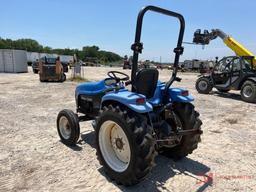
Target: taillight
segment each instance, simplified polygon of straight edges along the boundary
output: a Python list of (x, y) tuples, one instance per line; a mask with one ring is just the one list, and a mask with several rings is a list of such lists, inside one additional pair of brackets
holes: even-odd
[(145, 103), (145, 99), (143, 98), (140, 98), (136, 99), (136, 104), (139, 105), (144, 104)]
[(190, 93), (186, 90), (182, 90), (184, 91), (181, 91), (181, 95), (184, 96), (188, 96), (189, 94)]

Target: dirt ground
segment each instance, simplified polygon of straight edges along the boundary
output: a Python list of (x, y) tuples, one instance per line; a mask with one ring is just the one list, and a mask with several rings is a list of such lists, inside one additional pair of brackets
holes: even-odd
[[(0, 74), (0, 191), (100, 191), (104, 192), (117, 191), (214, 191), (256, 191), (256, 105), (246, 103), (240, 100), (239, 92), (232, 92), (228, 94), (218, 94), (215, 90), (209, 95), (201, 95), (197, 93), (194, 87), (197, 75), (189, 73), (179, 74), (183, 81), (174, 85), (175, 86), (188, 88), (190, 92), (195, 98), (194, 104), (201, 115), (204, 133), (199, 148), (186, 158), (178, 162), (159, 156), (155, 160), (156, 164), (151, 173), (144, 181), (137, 185), (129, 188), (117, 185), (109, 180), (96, 159), (93, 129), (90, 122), (81, 123), (81, 136), (77, 147), (70, 148), (61, 143), (57, 134), (56, 125), (56, 119), (58, 112), (62, 109), (67, 108), (75, 110), (75, 104), (74, 93), (77, 83), (67, 81), (63, 83), (40, 83), (37, 75), (32, 73), (30, 68), (30, 73), (18, 74)], [(106, 77), (106, 72), (116, 68), (87, 68), (83, 69), (87, 80), (98, 80)], [(161, 80), (168, 80), (171, 71), (161, 70), (160, 75)]]

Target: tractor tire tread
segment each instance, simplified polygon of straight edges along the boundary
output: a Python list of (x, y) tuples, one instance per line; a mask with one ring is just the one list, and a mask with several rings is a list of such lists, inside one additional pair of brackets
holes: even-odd
[[(251, 80), (246, 80), (243, 84), (241, 88), (241, 96), (242, 100), (250, 103), (256, 103), (256, 82)], [(246, 86), (249, 85), (252, 87), (253, 91), (251, 98), (250, 96), (249, 98), (244, 96), (243, 94), (243, 90), (245, 86)]]
[[(96, 122), (96, 145), (97, 153), (96, 151), (97, 158), (100, 164), (104, 167), (107, 174), (111, 179), (111, 180), (115, 180), (117, 184), (128, 186), (136, 184), (145, 178), (145, 177), (150, 171), (154, 163), (153, 163), (156, 155), (155, 146), (155, 141), (152, 136), (152, 128), (148, 125), (147, 120), (143, 115), (128, 113), (128, 109), (122, 109), (118, 106), (109, 105), (108, 107), (104, 106)], [(134, 150), (135, 155), (133, 159), (132, 158), (130, 164), (126, 170), (122, 173), (118, 173), (111, 169), (104, 160), (103, 156), (101, 154), (99, 145), (98, 140), (97, 132), (99, 132), (100, 126), (106, 115), (109, 116), (117, 116), (124, 121), (128, 128), (130, 128), (130, 132), (133, 144), (131, 145)]]
[[(70, 146), (75, 146), (79, 138), (80, 134), (80, 130), (79, 121), (77, 115), (71, 110), (67, 109), (63, 109), (63, 110), (59, 112), (57, 119), (57, 130), (62, 142), (67, 145)], [(67, 139), (63, 138), (60, 132), (59, 127), (59, 121), (61, 117), (61, 116), (65, 116), (68, 120), (70, 124), (71, 130), (71, 135), (69, 139)]]
[[(198, 93), (205, 94), (209, 94), (212, 90), (213, 86), (209, 79), (210, 78), (204, 77), (200, 77), (196, 82), (195, 87), (198, 92)], [(201, 90), (199, 87), (199, 82), (201, 81), (204, 80), (207, 84), (207, 89), (205, 90)]]
[[(164, 148), (164, 150), (162, 153), (164, 156), (172, 158), (175, 160), (178, 160), (183, 158), (192, 153), (198, 146), (198, 144), (201, 140), (200, 133), (195, 133), (197, 134), (183, 136), (183, 137), (180, 143), (176, 146), (172, 148)], [(174, 106), (174, 112), (177, 114), (181, 121), (184, 130), (194, 129), (198, 129), (201, 130), (202, 121), (199, 118), (199, 114), (198, 112), (194, 110), (194, 106), (192, 104), (188, 103), (176, 103)]]

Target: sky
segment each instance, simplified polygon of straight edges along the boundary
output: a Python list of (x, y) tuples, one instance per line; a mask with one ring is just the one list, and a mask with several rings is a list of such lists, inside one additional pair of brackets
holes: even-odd
[[(142, 6), (153, 5), (177, 12), (183, 15), (186, 23), (184, 42), (192, 42), (193, 34), (196, 29), (213, 29), (218, 28), (230, 35), (251, 51), (256, 54), (256, 35), (255, 14), (256, 0), (250, 0), (183, 0), (109, 0), (107, 1), (99, 0), (1, 0), (0, 23), (0, 38), (7, 38), (15, 39), (24, 38), (31, 38), (37, 40), (40, 44), (54, 48), (81, 48), (88, 45), (97, 45), (101, 49), (116, 52), (122, 56), (127, 55), (133, 55), (130, 47), (134, 40), (137, 15)], [(146, 59), (158, 61), (167, 62), (172, 62), (174, 56), (173, 49), (176, 46), (179, 28), (179, 24), (176, 19), (153, 13), (148, 12), (144, 18), (142, 34), (142, 41), (144, 45), (144, 49), (140, 59)], [(192, 59), (214, 59), (216, 56), (221, 57), (235, 54), (219, 39), (217, 39), (204, 48), (200, 46), (184, 44), (185, 49), (181, 60)]]

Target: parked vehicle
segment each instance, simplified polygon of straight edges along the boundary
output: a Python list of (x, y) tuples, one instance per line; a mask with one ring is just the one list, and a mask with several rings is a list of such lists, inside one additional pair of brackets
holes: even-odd
[(131, 69), (132, 67), (132, 57), (129, 58), (129, 60), (127, 56), (124, 57), (123, 65), (123, 69)]
[(32, 67), (33, 73), (38, 74), (39, 68), (39, 60), (35, 60), (37, 61), (32, 62)]
[(61, 62), (63, 68), (63, 72), (65, 73), (69, 72), (68, 71), (69, 66), (68, 68), (69, 64), (70, 63), (65, 62)]
[(252, 57), (252, 63), (256, 68), (256, 59), (255, 55), (244, 46), (238, 42), (232, 37), (221, 30), (219, 29), (212, 29), (212, 31), (210, 33), (208, 30), (204, 30), (203, 34), (200, 29), (197, 29), (194, 34), (193, 41), (193, 43), (203, 45), (208, 45), (210, 42), (218, 37), (221, 39), (222, 39), (223, 43), (233, 51), (234, 51), (236, 55), (241, 57), (246, 56)]
[(55, 58), (56, 57), (48, 57), (44, 56), (46, 57), (41, 58), (39, 62), (39, 77), (41, 82), (49, 81), (62, 82), (66, 80), (66, 75), (64, 74), (63, 67), (59, 59), (59, 57)]
[[(75, 96), (78, 115), (71, 110), (65, 109), (59, 112), (57, 119), (57, 127), (58, 133), (63, 143), (67, 145), (75, 145), (80, 135), (79, 121), (93, 120), (92, 124), (95, 130), (97, 156), (100, 163), (110, 178), (115, 180), (118, 184), (129, 185), (133, 185), (141, 181), (151, 170), (157, 152), (176, 159), (182, 158), (193, 152), (197, 147), (201, 133), (201, 121), (198, 113), (191, 102), (194, 100), (187, 90), (178, 88), (171, 87), (172, 82), (182, 80), (177, 77), (179, 58), (183, 51), (182, 44), (185, 26), (185, 22), (183, 16), (177, 13), (154, 6), (147, 6), (141, 10), (138, 16), (135, 41), (132, 46), (133, 54), (133, 61), (130, 81), (128, 75), (117, 71), (109, 71), (107, 78), (97, 82), (84, 83), (77, 86)], [(165, 82), (161, 82), (158, 78), (159, 73), (157, 69), (153, 68), (142, 69), (138, 71), (138, 56), (142, 51), (142, 44), (140, 41), (143, 16), (147, 11), (151, 11), (161, 13), (178, 19), (180, 23), (180, 31), (177, 46), (174, 50), (175, 58), (172, 75), (169, 81)], [(131, 91), (125, 87), (131, 83)]]
[(227, 92), (231, 90), (240, 90), (242, 99), (247, 102), (256, 102), (256, 73), (255, 69), (253, 65), (254, 57), (248, 56), (239, 57), (237, 56), (232, 56), (228, 57), (225, 57), (216, 64), (211, 72), (204, 74), (200, 76), (196, 83), (196, 88), (199, 93), (208, 94), (214, 86), (219, 92)]
[(124, 69), (131, 69), (131, 65), (130, 65), (129, 61), (125, 60), (124, 59), (123, 68)]

